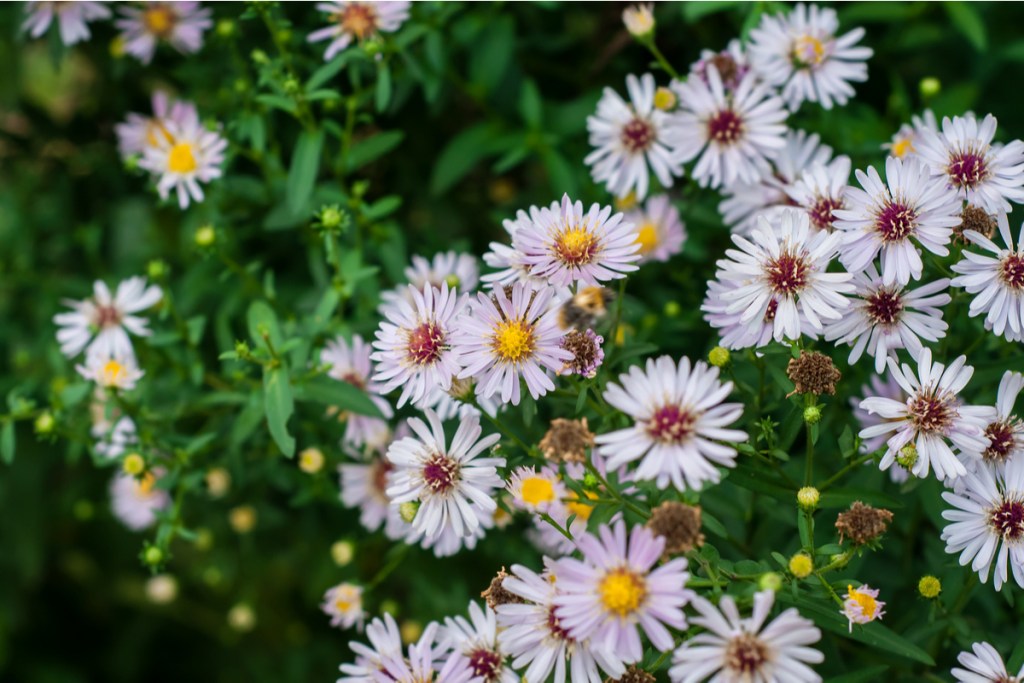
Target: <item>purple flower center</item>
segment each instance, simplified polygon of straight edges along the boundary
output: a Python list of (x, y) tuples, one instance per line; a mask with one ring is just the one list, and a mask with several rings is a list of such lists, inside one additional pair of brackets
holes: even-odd
[(875, 222), (875, 228), (882, 238), (883, 242), (889, 243), (902, 241), (912, 234), (916, 227), (917, 214), (914, 209), (896, 201), (890, 201), (878, 212)]
[(957, 414), (955, 398), (951, 393), (945, 392), (940, 396), (936, 396), (933, 390), (929, 390), (916, 396), (909, 402), (909, 418), (919, 432), (933, 432), (946, 433)]
[(773, 298), (769, 302), (767, 306), (765, 314), (763, 320), (764, 323), (771, 323), (775, 318), (778, 306), (778, 300)]
[(951, 157), (947, 172), (953, 184), (963, 189), (972, 189), (985, 179), (988, 172), (984, 155), (972, 150), (955, 152)]
[(422, 471), (422, 475), (425, 485), (433, 492), (437, 494), (445, 494), (454, 488), (459, 478), (460, 466), (457, 461), (443, 454), (437, 453), (430, 457), (424, 465)]
[(741, 674), (745, 674), (745, 678), (754, 679), (754, 675), (759, 673), (768, 659), (768, 651), (764, 644), (755, 635), (748, 633), (741, 633), (730, 640), (726, 648), (725, 657), (726, 666), (730, 671)]
[(900, 291), (895, 288), (890, 289), (882, 288), (869, 295), (866, 299), (867, 314), (874, 324), (889, 326), (899, 321), (904, 307)]
[(999, 505), (992, 509), (990, 513), (990, 524), (996, 533), (1006, 541), (1017, 541), (1024, 537), (1024, 503), (1016, 500), (1005, 500)]
[(798, 292), (807, 285), (810, 269), (805, 259), (801, 256), (784, 251), (777, 257), (770, 260), (766, 265), (765, 270), (769, 284), (775, 293), (782, 295), (791, 295)]
[(560, 625), (560, 620), (556, 613), (556, 609), (555, 605), (550, 605), (548, 609), (547, 626), (550, 633), (554, 638), (570, 643), (574, 643), (575, 639), (570, 636), (569, 632)]
[(493, 681), (498, 680), (501, 670), (502, 660), (502, 656), (498, 653), (488, 649), (481, 648), (473, 651), (468, 655), (469, 663), (475, 677), (482, 677), (486, 683)]
[(651, 438), (661, 443), (678, 444), (683, 442), (694, 433), (696, 418), (688, 411), (677, 405), (671, 404), (656, 409), (646, 428)]
[(822, 197), (817, 197), (815, 203), (807, 209), (810, 220), (813, 226), (821, 230), (831, 230), (832, 226), (833, 217), (832, 213), (834, 209), (839, 209), (843, 208), (843, 201), (835, 198), (824, 196)]
[(435, 322), (427, 322), (421, 324), (409, 332), (407, 347), (407, 357), (413, 363), (419, 365), (425, 365), (433, 363), (438, 360), (445, 349), (446, 334)]
[(381, 495), (386, 497), (387, 480), (389, 474), (394, 468), (393, 464), (385, 458), (379, 458), (371, 465), (370, 478), (375, 491)]
[(648, 150), (653, 144), (655, 137), (655, 131), (652, 125), (647, 121), (638, 117), (633, 119), (623, 127), (620, 134), (620, 138), (623, 145), (627, 150), (633, 153), (638, 153)]
[(114, 306), (98, 306), (95, 313), (95, 317), (96, 325), (101, 329), (120, 325), (122, 320), (122, 316), (119, 310)]
[(1000, 421), (989, 424), (985, 431), (985, 435), (989, 443), (982, 455), (986, 461), (1005, 462), (1013, 451), (1015, 442), (1015, 432), (1014, 425), (1006, 421)]
[(1002, 261), (1000, 265), (1000, 276), (1006, 286), (1012, 289), (1019, 290), (1024, 289), (1024, 252), (1009, 253)]
[(732, 144), (739, 140), (742, 135), (744, 130), (743, 121), (736, 113), (729, 109), (719, 111), (708, 122), (708, 134), (710, 140), (723, 144)]

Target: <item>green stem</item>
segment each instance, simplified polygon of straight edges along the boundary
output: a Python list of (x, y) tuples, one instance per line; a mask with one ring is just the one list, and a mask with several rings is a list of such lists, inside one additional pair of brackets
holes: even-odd
[(649, 37), (645, 40), (641, 41), (648, 49), (658, 62), (661, 67), (675, 80), (681, 80), (678, 73), (663, 54), (657, 47), (652, 37)]
[(651, 516), (651, 513), (641, 508), (631, 501), (623, 497), (607, 480), (597, 469), (589, 459), (585, 464), (586, 469), (594, 475), (613, 498), (617, 502), (641, 517), (648, 520)]
[(847, 465), (817, 488), (821, 491), (825, 490), (848, 474), (849, 472), (853, 470), (874, 458), (874, 454), (872, 453), (860, 457), (854, 460)]

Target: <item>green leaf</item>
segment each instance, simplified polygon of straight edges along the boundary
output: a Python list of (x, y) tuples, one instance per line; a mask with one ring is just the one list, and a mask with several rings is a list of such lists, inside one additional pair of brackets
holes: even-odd
[(1007, 660), (1007, 669), (1010, 671), (1019, 671), (1022, 666), (1024, 666), (1024, 638), (1020, 638), (1018, 642), (1009, 656)]
[(357, 50), (346, 50), (329, 62), (325, 64), (315, 71), (306, 84), (306, 93), (313, 92), (336, 76), (354, 57), (362, 54)]
[(430, 189), (433, 194), (441, 195), (457, 183), (476, 166), (478, 162), (491, 153), (491, 146), (498, 133), (494, 126), (486, 123), (481, 123), (466, 129), (451, 139), (439, 156), (435, 164), (431, 178)]
[(706, 510), (701, 510), (701, 520), (702, 526), (712, 533), (722, 538), (728, 538), (729, 536), (728, 532), (724, 525), (715, 517), (709, 514)]
[(324, 376), (320, 376), (295, 387), (295, 398), (300, 401), (308, 401), (338, 408), (342, 410), (373, 417), (382, 418), (382, 414), (366, 392), (347, 382)]
[(949, 15), (951, 22), (971, 43), (979, 52), (985, 51), (988, 43), (985, 25), (975, 5), (964, 2), (947, 2), (942, 4)]
[(390, 69), (387, 64), (382, 62), (378, 66), (377, 73), (378, 75), (375, 92), (375, 105), (378, 112), (385, 111), (391, 99), (392, 91), (392, 82)]
[(347, 158), (346, 171), (350, 173), (375, 160), (397, 147), (402, 141), (405, 134), (401, 131), (390, 131), (381, 133), (355, 143), (351, 147)]
[(311, 131), (307, 130), (300, 134), (293, 154), (286, 187), (287, 197), (287, 205), (293, 213), (301, 213), (306, 207), (311, 197), (318, 174), (323, 140), (323, 133), (321, 129)]
[(886, 665), (877, 665), (865, 668), (858, 671), (827, 679), (824, 683), (866, 683), (870, 681), (879, 680), (879, 676), (889, 670), (890, 667)]
[(519, 95), (518, 111), (524, 122), (531, 128), (536, 128), (540, 127), (542, 116), (542, 102), (540, 94), (535, 82), (531, 79), (528, 79), (523, 82)]
[(365, 217), (371, 220), (380, 220), (395, 212), (402, 204), (402, 197), (398, 195), (390, 195), (380, 199), (367, 207), (364, 212)]
[(295, 439), (288, 433), (287, 423), (294, 411), (294, 402), (287, 365), (265, 368), (263, 377), (264, 399), (264, 407), (268, 425), (272, 438), (284, 455), (290, 458), (294, 456), (296, 445)]
[(743, 3), (736, 0), (720, 0), (716, 1), (708, 1), (688, 2), (682, 3), (682, 12), (684, 20), (688, 23), (694, 23), (706, 16), (718, 13), (732, 9), (743, 4)]
[(482, 87), (485, 92), (493, 91), (501, 82), (510, 65), (515, 49), (515, 24), (510, 14), (500, 14), (497, 20), (491, 21), (480, 34), (469, 65), (470, 82)]
[(263, 301), (258, 300), (251, 303), (247, 312), (247, 319), (249, 334), (254, 341), (262, 346), (267, 347), (264, 333), (276, 350), (281, 347), (283, 339), (277, 317), (270, 305)]
[(11, 420), (7, 420), (4, 424), (0, 436), (0, 460), (9, 465), (13, 462), (15, 451), (15, 423)]

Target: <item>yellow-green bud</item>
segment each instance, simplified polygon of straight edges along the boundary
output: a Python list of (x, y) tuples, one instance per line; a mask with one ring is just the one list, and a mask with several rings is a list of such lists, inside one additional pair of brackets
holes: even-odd
[(804, 421), (809, 425), (814, 425), (820, 422), (822, 413), (820, 406), (816, 405), (812, 405), (805, 407), (803, 414)]
[(212, 498), (219, 498), (226, 494), (230, 488), (231, 482), (231, 477), (229, 472), (223, 468), (218, 467), (210, 470), (206, 473), (205, 479), (208, 490)]
[(283, 84), (283, 88), (286, 93), (291, 94), (295, 94), (299, 92), (301, 88), (301, 85), (298, 80), (292, 77), (289, 77), (284, 80)]
[(122, 462), (122, 468), (125, 473), (132, 476), (138, 476), (145, 470), (146, 464), (142, 456), (137, 453), (127, 454)]
[(584, 475), (583, 480), (583, 486), (588, 489), (593, 489), (597, 488), (600, 482), (596, 476), (591, 472), (587, 471)]
[(227, 616), (228, 624), (235, 630), (242, 633), (251, 631), (256, 626), (256, 614), (248, 604), (240, 603), (231, 608)]
[(941, 92), (941, 81), (935, 77), (925, 77), (919, 83), (919, 89), (920, 93), (923, 98), (933, 98)]
[(805, 553), (801, 552), (791, 556), (788, 564), (791, 574), (795, 577), (801, 579), (805, 578), (813, 572), (814, 566), (813, 559)]
[(345, 540), (341, 540), (334, 543), (331, 547), (331, 556), (336, 565), (340, 567), (346, 566), (353, 560), (355, 547), (352, 542)]
[(457, 288), (460, 284), (460, 277), (456, 274), (453, 273), (445, 277), (445, 281), (449, 288)]
[(420, 505), (420, 501), (408, 501), (400, 504), (399, 509), (400, 517), (407, 523), (412, 523), (417, 515)]
[(257, 517), (256, 509), (249, 505), (243, 505), (233, 508), (229, 513), (229, 521), (230, 525), (235, 532), (241, 534), (245, 534), (251, 532), (256, 525)]
[(269, 58), (266, 53), (262, 50), (258, 49), (254, 49), (251, 53), (251, 58), (253, 62), (259, 65), (264, 65), (269, 63)]
[(303, 449), (299, 456), (299, 466), (302, 471), (308, 474), (315, 474), (321, 470), (325, 461), (325, 457), (322, 451), (314, 447)]
[(760, 590), (766, 590), (777, 591), (782, 587), (783, 581), (782, 576), (776, 572), (766, 572), (759, 577), (758, 584)]
[(337, 205), (333, 205), (322, 207), (318, 218), (323, 227), (329, 230), (334, 230), (342, 226), (344, 215)]
[(404, 643), (409, 644), (414, 643), (419, 639), (423, 632), (423, 627), (420, 622), (413, 620), (406, 620), (401, 623), (400, 628), (400, 635)]
[(198, 550), (203, 551), (209, 550), (213, 546), (214, 540), (213, 532), (206, 528), (201, 528), (196, 531), (195, 545)]
[(709, 352), (708, 357), (709, 363), (713, 366), (721, 368), (727, 365), (730, 361), (731, 355), (729, 350), (721, 346), (716, 346)]
[(153, 259), (147, 265), (147, 274), (152, 279), (159, 279), (167, 275), (168, 271), (167, 263), (160, 259)]
[(936, 577), (931, 575), (926, 575), (919, 580), (918, 587), (918, 591), (921, 596), (927, 599), (934, 599), (938, 597), (941, 592), (942, 588), (940, 580)]
[(91, 502), (84, 499), (82, 499), (75, 502), (72, 509), (73, 514), (76, 519), (83, 521), (91, 519), (94, 513), (94, 508)]
[(215, 228), (211, 225), (207, 224), (198, 228), (194, 235), (195, 244), (200, 247), (205, 248), (212, 246), (216, 240), (216, 233)]
[(56, 422), (53, 416), (50, 412), (42, 412), (36, 419), (34, 423), (35, 432), (40, 435), (43, 435), (51, 433), (55, 427)]
[(381, 612), (395, 616), (399, 613), (400, 608), (398, 603), (394, 600), (390, 599), (385, 599), (380, 604), (379, 608)]
[(820, 500), (820, 492), (814, 487), (808, 486), (800, 489), (797, 493), (797, 501), (799, 506), (805, 510), (815, 510)]
[(664, 86), (660, 86), (655, 90), (654, 105), (659, 110), (667, 111), (675, 109), (678, 102), (677, 96), (671, 89)]
[(223, 18), (217, 22), (216, 31), (219, 36), (226, 38), (231, 36), (235, 30), (235, 23), (231, 19)]
[(164, 554), (162, 550), (155, 546), (150, 546), (145, 549), (143, 555), (144, 562), (148, 565), (153, 566), (158, 566), (164, 561)]
[(909, 470), (915, 465), (918, 458), (918, 452), (915, 444), (912, 442), (907, 444), (900, 449), (899, 453), (895, 459), (898, 464), (908, 470)]
[(669, 318), (673, 318), (679, 316), (681, 312), (681, 308), (680, 304), (676, 301), (669, 301), (664, 305), (663, 312), (664, 315)]

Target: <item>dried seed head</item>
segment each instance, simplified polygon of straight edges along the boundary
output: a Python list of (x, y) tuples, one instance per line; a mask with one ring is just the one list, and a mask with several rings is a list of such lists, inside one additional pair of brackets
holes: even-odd
[(607, 678), (604, 683), (654, 683), (656, 680), (655, 676), (634, 665), (630, 665), (622, 677), (618, 679)]
[(588, 428), (587, 419), (573, 420), (558, 418), (550, 423), (549, 429), (538, 445), (546, 458), (553, 461), (577, 462), (581, 463), (586, 461), (586, 449), (593, 446), (595, 436)]
[(602, 347), (603, 337), (595, 334), (592, 329), (587, 328), (585, 331), (571, 330), (565, 334), (560, 342), (560, 346), (573, 354), (573, 359), (563, 365), (562, 374), (575, 374), (588, 378), (595, 377), (598, 367), (603, 363), (604, 355)]
[(964, 235), (965, 230), (972, 230), (990, 238), (994, 235), (997, 225), (995, 216), (990, 214), (983, 209), (972, 205), (968, 205), (962, 210), (961, 217), (961, 224), (954, 228), (954, 239), (957, 243), (966, 244), (967, 240)]
[(500, 605), (507, 604), (520, 604), (525, 601), (517, 595), (508, 591), (502, 587), (502, 582), (508, 575), (503, 566), (490, 583), (487, 589), (481, 592), (481, 597), (485, 599), (487, 605), (493, 609)]
[(844, 536), (849, 538), (854, 545), (863, 545), (869, 543), (884, 534), (893, 517), (893, 513), (887, 510), (875, 508), (856, 500), (851, 506), (849, 510), (838, 515), (835, 525), (842, 541)]
[(836, 391), (836, 384), (842, 376), (830, 357), (822, 353), (813, 351), (803, 351), (798, 358), (790, 359), (787, 369), (787, 375), (795, 385), (794, 393), (804, 394), (809, 393), (817, 395), (826, 394), (834, 395)]
[(696, 547), (703, 545), (704, 536), (701, 532), (701, 506), (692, 506), (673, 501), (666, 501), (652, 510), (652, 515), (646, 525), (654, 534), (665, 538), (666, 542), (663, 557), (684, 553)]

